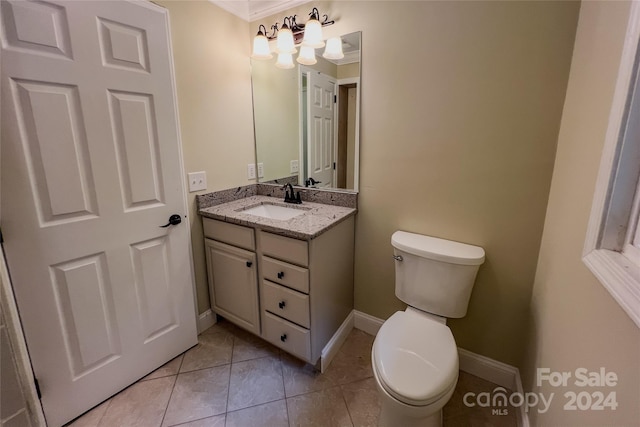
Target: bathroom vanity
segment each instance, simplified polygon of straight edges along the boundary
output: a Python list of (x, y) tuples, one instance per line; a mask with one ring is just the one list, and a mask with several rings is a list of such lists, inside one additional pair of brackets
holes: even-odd
[(300, 205), (288, 206), (278, 199), (265, 196), (251, 196), (200, 210), (203, 220), (207, 266), (212, 309), (216, 313), (312, 365), (317, 363), (325, 347), (353, 309), (354, 209), (345, 207), (306, 202)]

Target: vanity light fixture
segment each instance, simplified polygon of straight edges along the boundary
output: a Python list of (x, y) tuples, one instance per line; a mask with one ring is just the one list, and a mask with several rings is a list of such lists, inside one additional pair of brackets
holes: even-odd
[[(328, 19), (328, 15), (324, 14), (321, 22), (318, 9), (314, 7), (309, 15), (310, 17), (306, 24), (297, 24), (296, 15), (284, 17), (281, 28), (277, 23), (271, 26), (272, 34), (267, 34), (266, 27), (261, 24), (254, 40), (252, 59), (271, 59), (272, 57), (268, 42), (275, 39), (276, 43), (275, 51), (278, 55), (276, 67), (287, 69), (294, 67), (292, 55), (297, 52), (296, 44), (301, 44), (300, 53), (296, 61), (305, 65), (311, 65), (316, 64), (315, 49), (325, 47), (322, 34), (322, 27), (334, 24), (336, 22)], [(338, 36), (338, 49), (334, 45), (331, 49), (328, 44), (323, 56), (328, 59), (339, 59), (343, 57), (341, 40)]]

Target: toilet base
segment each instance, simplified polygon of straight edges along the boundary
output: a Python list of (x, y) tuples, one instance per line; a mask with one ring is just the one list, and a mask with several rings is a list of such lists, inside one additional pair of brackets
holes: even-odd
[(448, 392), (439, 399), (429, 405), (420, 407), (409, 405), (399, 401), (388, 393), (381, 384), (375, 364), (373, 352), (372, 351), (373, 372), (376, 385), (380, 398), (381, 410), (378, 421), (378, 427), (442, 427), (442, 409), (452, 396), (457, 382), (457, 378), (453, 385)]

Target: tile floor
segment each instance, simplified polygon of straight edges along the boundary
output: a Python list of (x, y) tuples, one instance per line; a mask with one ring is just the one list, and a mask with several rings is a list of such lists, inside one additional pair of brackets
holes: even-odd
[[(370, 354), (374, 337), (354, 328), (324, 375), (314, 371), (313, 367), (298, 360), (228, 322), (222, 320), (199, 336), (199, 344), (69, 424), (74, 427), (109, 427), (114, 426), (157, 427), (182, 426), (186, 427), (325, 426), (376, 426), (379, 404), (371, 367)], [(491, 408), (469, 408), (463, 404), (462, 396), (468, 391), (492, 391), (496, 385), (461, 371), (456, 391), (444, 410), (444, 425), (448, 427), (477, 426), (517, 426), (515, 412), (511, 407), (507, 416), (491, 415)]]

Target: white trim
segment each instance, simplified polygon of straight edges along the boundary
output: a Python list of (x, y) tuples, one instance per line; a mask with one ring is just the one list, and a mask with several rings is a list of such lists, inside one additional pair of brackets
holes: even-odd
[(583, 252), (583, 262), (636, 324), (640, 328), (640, 272), (637, 265), (632, 263), (618, 252), (602, 247), (602, 237), (608, 215), (620, 213), (610, 206), (609, 196), (614, 175), (612, 173), (618, 168), (617, 161), (621, 140), (627, 128), (625, 118), (631, 103), (629, 99), (636, 75), (634, 68), (638, 55), (638, 41), (640, 37), (640, 6), (639, 2), (633, 2), (614, 95), (593, 201)]
[[(247, 22), (253, 23), (255, 21), (309, 2), (312, 0), (287, 0), (275, 2), (240, 0), (228, 1), (230, 0), (208, 0), (212, 3), (224, 10), (242, 19)], [(272, 24), (270, 23), (267, 29)]]
[(46, 426), (43, 410), (35, 388), (35, 382), (27, 347), (20, 320), (17, 306), (13, 295), (12, 286), (6, 264), (2, 247), (0, 245), (0, 305), (4, 317), (6, 329), (13, 348), (18, 374), (23, 390), (25, 400), (28, 408), (27, 413), (29, 420), (36, 425), (41, 426)]
[(198, 333), (199, 334), (203, 332), (217, 323), (216, 315), (211, 311), (213, 310), (209, 309), (198, 315), (197, 329)]
[(321, 353), (320, 366), (321, 373), (325, 373), (331, 362), (338, 352), (348, 337), (349, 334), (354, 327), (354, 310), (352, 310), (338, 329), (327, 344), (326, 344)]
[[(519, 369), (515, 367), (492, 359), (469, 351), (458, 347), (459, 361), (459, 369), (462, 371), (491, 382), (508, 389), (514, 392), (523, 393), (523, 389)], [(522, 427), (529, 427), (529, 418), (522, 405), (518, 409), (519, 414), (518, 425)]]
[(375, 317), (360, 311), (354, 310), (354, 327), (367, 333), (374, 336), (377, 335), (378, 331), (384, 322), (384, 320)]

